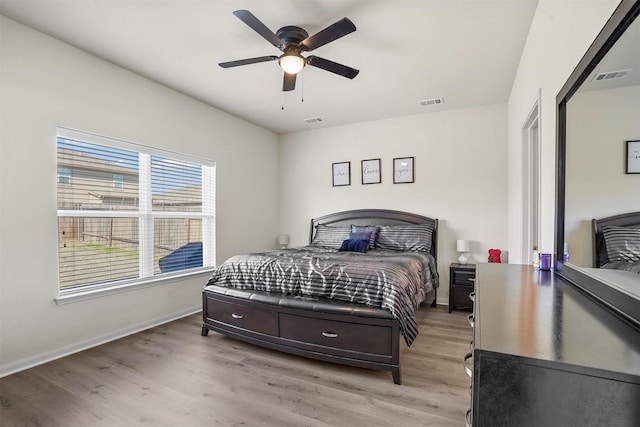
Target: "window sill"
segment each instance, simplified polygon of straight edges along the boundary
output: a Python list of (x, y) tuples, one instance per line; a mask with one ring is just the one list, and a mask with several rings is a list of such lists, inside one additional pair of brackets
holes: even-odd
[(89, 288), (85, 288), (65, 290), (60, 291), (58, 297), (53, 298), (57, 305), (63, 305), (101, 297), (140, 289), (154, 286), (165, 285), (173, 282), (196, 278), (200, 276), (207, 277), (213, 272), (213, 268), (204, 268), (193, 271), (153, 277), (129, 282), (100, 286), (93, 286)]

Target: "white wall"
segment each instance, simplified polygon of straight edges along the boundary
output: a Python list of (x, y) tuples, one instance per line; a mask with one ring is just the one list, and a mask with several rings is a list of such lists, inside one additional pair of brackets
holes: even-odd
[(541, 205), (542, 213), (540, 250), (553, 253), (554, 248), (555, 188), (556, 146), (555, 142), (556, 124), (555, 97), (579, 61), (617, 6), (620, 0), (578, 0), (574, 1), (540, 0), (534, 18), (513, 85), (508, 104), (508, 245), (511, 262), (520, 263), (523, 259), (521, 244), (523, 236), (522, 217), (522, 147), (521, 129), (532, 107), (539, 89), (541, 89), (541, 115), (540, 128), (542, 157), (541, 172)]
[(591, 219), (631, 212), (640, 208), (640, 175), (624, 173), (626, 149), (625, 141), (640, 139), (640, 86), (614, 89), (576, 93), (570, 100), (567, 107), (567, 151), (566, 174), (565, 229), (565, 240), (568, 244), (572, 264), (584, 267), (592, 267), (592, 246)]
[[(457, 260), (458, 255), (455, 251), (455, 239), (467, 239), (472, 241), (471, 247), (475, 261), (486, 262), (488, 248), (506, 248), (507, 239), (506, 220), (506, 104), (425, 114), (282, 135), (280, 148), (281, 232), (291, 235), (292, 245), (308, 244), (310, 219), (337, 211), (365, 208), (385, 208), (412, 212), (439, 219), (438, 265), (441, 287), (437, 296), (440, 303), (448, 302), (449, 264)], [(392, 158), (415, 156), (415, 184), (392, 184)], [(382, 184), (362, 185), (360, 160), (382, 158)], [(350, 160), (352, 173), (350, 186), (332, 187), (331, 163)]]
[[(307, 243), (309, 218), (340, 210), (373, 207), (411, 211), (440, 218), (439, 267), (442, 285), (439, 302), (447, 301), (448, 265), (457, 258), (453, 244), (457, 238), (471, 239), (474, 260), (484, 262), (489, 247), (509, 248), (509, 262), (519, 262), (522, 233), (521, 127), (541, 87), (541, 130), (543, 156), (542, 187), (542, 249), (553, 248), (555, 185), (555, 95), (617, 5), (619, 0), (540, 0), (507, 106), (494, 105), (283, 135), (278, 151), (278, 136), (1, 17), (0, 123), (0, 375), (200, 308), (201, 277), (62, 306), (56, 306), (57, 283), (55, 175), (55, 127), (60, 125), (213, 159), (217, 162), (218, 262), (234, 254), (273, 246), (276, 232), (290, 233), (294, 245)], [(400, 156), (416, 156), (416, 184), (392, 185), (391, 160)], [(382, 157), (383, 184), (360, 185), (360, 160)], [(352, 186), (333, 188), (331, 184), (331, 162), (352, 161)], [(27, 206), (18, 206), (16, 201), (28, 200)]]
[[(56, 356), (200, 309), (202, 288), (207, 275), (60, 306), (53, 301), (57, 294), (56, 154), (56, 126), (60, 125), (211, 159), (217, 162), (217, 258), (219, 262), (236, 253), (274, 247), (278, 226), (278, 137), (274, 134), (115, 66), (1, 16), (1, 33), (0, 204), (0, 376)], [(260, 170), (260, 182), (252, 171)]]

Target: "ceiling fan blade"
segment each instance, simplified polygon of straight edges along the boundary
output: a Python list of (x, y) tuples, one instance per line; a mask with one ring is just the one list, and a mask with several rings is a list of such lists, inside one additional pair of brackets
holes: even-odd
[(317, 33), (309, 37), (302, 41), (303, 50), (307, 51), (311, 51), (326, 44), (353, 32), (357, 30), (352, 21), (345, 17)]
[(264, 57), (259, 57), (240, 60), (219, 63), (219, 66), (223, 68), (227, 68), (251, 64), (276, 60), (279, 58), (276, 56), (262, 56)]
[(297, 74), (292, 74), (284, 72), (283, 87), (283, 91), (291, 91), (295, 89), (295, 86)]
[(268, 41), (276, 47), (281, 50), (284, 48), (284, 44), (282, 40), (278, 37), (263, 23), (248, 10), (235, 10), (233, 14)]
[(359, 70), (334, 62), (323, 58), (311, 55), (312, 56), (307, 57), (307, 64), (311, 65), (342, 76), (351, 79), (355, 78), (359, 74)]

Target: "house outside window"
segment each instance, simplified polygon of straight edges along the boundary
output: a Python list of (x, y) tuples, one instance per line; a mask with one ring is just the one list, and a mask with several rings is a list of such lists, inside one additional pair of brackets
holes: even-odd
[(110, 287), (147, 281), (152, 277), (194, 271), (214, 265), (215, 196), (215, 164), (211, 161), (64, 128), (58, 128), (57, 147), (58, 179), (58, 237), (59, 285), (61, 294), (96, 287)]

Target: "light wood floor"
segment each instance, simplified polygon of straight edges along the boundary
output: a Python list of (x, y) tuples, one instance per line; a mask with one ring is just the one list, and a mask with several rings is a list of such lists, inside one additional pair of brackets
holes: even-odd
[(330, 426), (464, 426), (464, 413), (469, 404), (469, 379), (462, 368), (462, 358), (469, 349), (471, 331), (466, 320), (467, 312), (448, 313), (445, 307), (419, 309), (420, 334), (410, 349), (403, 344), (401, 355), (403, 385), (394, 385), (390, 373), (349, 367), (311, 360), (253, 346), (212, 332), (206, 337), (200, 336), (201, 316), (194, 315), (0, 379), (0, 426), (133, 426), (137, 425), (170, 426)]

